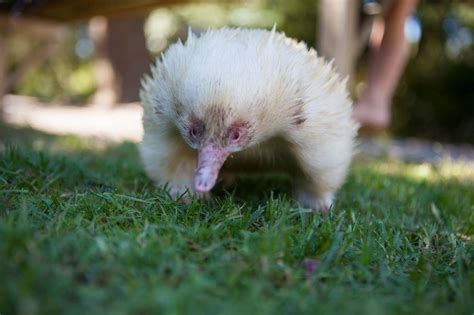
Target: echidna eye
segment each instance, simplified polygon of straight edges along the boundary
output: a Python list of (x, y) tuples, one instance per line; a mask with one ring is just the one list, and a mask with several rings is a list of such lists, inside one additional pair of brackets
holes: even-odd
[(189, 127), (188, 132), (190, 137), (194, 140), (199, 140), (199, 139), (202, 135), (204, 129), (203, 126), (194, 124), (193, 124)]
[(239, 140), (240, 138), (240, 132), (237, 130), (233, 130), (231, 133), (230, 137), (233, 142), (234, 140), (234, 142)]

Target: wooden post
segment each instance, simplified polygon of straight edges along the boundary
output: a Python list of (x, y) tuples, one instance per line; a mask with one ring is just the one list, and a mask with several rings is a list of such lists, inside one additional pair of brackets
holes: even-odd
[(6, 42), (7, 26), (7, 22), (0, 16), (0, 121), (2, 120), (3, 114), (3, 99), (6, 92), (6, 88), (7, 82), (6, 81), (7, 73), (7, 59), (6, 61), (7, 55), (6, 48), (7, 44)]
[(94, 73), (96, 81), (96, 86), (97, 88), (93, 100), (94, 105), (102, 107), (110, 107), (118, 101), (119, 95), (119, 89), (115, 71), (107, 53), (107, 19), (102, 16), (98, 16), (91, 19), (89, 23), (89, 32), (95, 46), (94, 69)]
[(351, 75), (354, 71), (358, 47), (358, 27), (359, 1), (349, 0), (320, 0), (319, 14), (318, 45), (319, 53), (324, 56), (329, 60), (334, 58), (335, 66), (342, 75)]
[(90, 33), (96, 47), (95, 64), (94, 66), (97, 88), (93, 103), (99, 106), (105, 107), (110, 106), (118, 102), (129, 102), (138, 101), (138, 96), (140, 85), (140, 81), (144, 73), (148, 71), (151, 60), (149, 53), (146, 47), (144, 32), (144, 18), (140, 17), (122, 18), (107, 18), (99, 16), (90, 20), (89, 27)]
[(7, 71), (6, 66), (7, 62), (6, 59), (7, 55), (6, 50), (6, 33), (2, 31), (1, 33), (0, 31), (0, 101), (3, 96), (5, 91), (6, 81), (6, 73)]
[(119, 95), (119, 102), (134, 102), (139, 100), (140, 81), (145, 72), (149, 69), (151, 61), (151, 56), (147, 49), (144, 31), (144, 27), (145, 17), (130, 17), (122, 18), (112, 18), (108, 19), (107, 53), (114, 68), (118, 81), (120, 94)]

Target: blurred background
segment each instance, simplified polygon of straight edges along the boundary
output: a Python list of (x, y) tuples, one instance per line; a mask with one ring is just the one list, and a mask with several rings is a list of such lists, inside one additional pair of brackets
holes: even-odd
[[(91, 133), (111, 127), (117, 139), (139, 140), (141, 131), (138, 98), (140, 78), (148, 69), (150, 62), (178, 38), (185, 39), (189, 26), (197, 33), (210, 27), (235, 26), (270, 28), (276, 23), (277, 29), (324, 52), (320, 32), (327, 32), (324, 17), (331, 9), (331, 1), (303, 0), (295, 1), (273, 0), (223, 1), (206, 2), (196, 1), (80, 1), (29, 0), (16, 1), (0, 0), (0, 103), (3, 121), (12, 124), (27, 125), (50, 132), (75, 132), (71, 128), (76, 124)], [(420, 1), (413, 15), (405, 21), (405, 35), (411, 46), (410, 59), (396, 90), (392, 108), (392, 122), (387, 134), (396, 137), (413, 137), (441, 142), (474, 144), (474, 51), (473, 47), (474, 7), (471, 1)], [(365, 84), (368, 54), (367, 41), (374, 19), (382, 13), (378, 1), (348, 1), (343, 13), (333, 19), (342, 25), (343, 42), (349, 47), (338, 62), (351, 77), (349, 89), (356, 100)], [(100, 114), (116, 118), (111, 123), (99, 119)]]

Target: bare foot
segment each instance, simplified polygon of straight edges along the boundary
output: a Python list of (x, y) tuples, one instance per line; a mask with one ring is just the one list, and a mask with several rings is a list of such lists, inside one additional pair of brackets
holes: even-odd
[(353, 115), (352, 113), (353, 118), (361, 124), (361, 130), (370, 131), (380, 131), (385, 129), (389, 126), (390, 122), (391, 115), (389, 106), (379, 102), (368, 101), (363, 99), (354, 104)]

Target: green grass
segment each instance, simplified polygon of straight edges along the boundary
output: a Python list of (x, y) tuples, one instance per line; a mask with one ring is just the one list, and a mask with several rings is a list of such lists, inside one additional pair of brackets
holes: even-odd
[(473, 314), (474, 307), (474, 170), (465, 164), (445, 163), (437, 166), (410, 164), (394, 161), (363, 161), (355, 164), (331, 214), (326, 216), (302, 209), (287, 195), (288, 182), (284, 177), (240, 178), (231, 193), (220, 189), (216, 198), (209, 201), (195, 200), (187, 207), (170, 199), (164, 191), (154, 188), (143, 172), (134, 144), (108, 145), (82, 141), (72, 137), (54, 137), (25, 133), (19, 138), (11, 137), (0, 156), (0, 314), (11, 314), (312, 314)]

